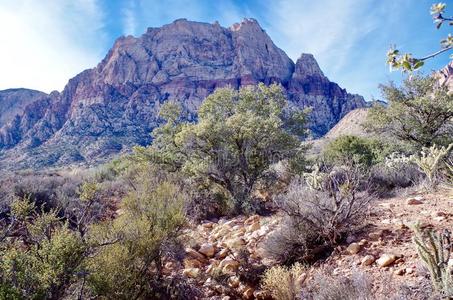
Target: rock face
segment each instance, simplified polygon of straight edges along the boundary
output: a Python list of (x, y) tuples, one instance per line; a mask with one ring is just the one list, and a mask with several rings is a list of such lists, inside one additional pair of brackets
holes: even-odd
[(193, 22), (182, 19), (160, 28), (150, 28), (140, 37), (127, 36), (119, 38), (104, 59), (95, 68), (84, 71), (70, 80), (61, 93), (55, 92), (25, 106), (20, 116), (11, 120), (0, 128), (0, 147), (3, 158), (0, 164), (3, 168), (41, 167), (82, 162), (94, 162), (129, 149), (133, 144), (145, 145), (151, 142), (150, 131), (160, 123), (157, 116), (160, 107), (166, 100), (180, 101), (189, 114), (189, 120), (196, 118), (196, 111), (203, 99), (217, 88), (228, 86), (236, 88), (261, 82), (268, 84), (276, 82), (283, 85), (291, 102), (299, 108), (313, 107), (311, 129), (316, 136), (324, 134), (352, 109), (365, 106), (365, 100), (360, 96), (350, 94), (324, 76), (313, 56), (309, 54), (302, 54), (295, 64), (282, 50), (277, 47), (255, 20), (247, 19), (228, 28), (221, 27), (218, 23), (212, 24)]
[(8, 89), (0, 91), (0, 127), (1, 127), (14, 120), (17, 115), (22, 115), (26, 106), (34, 102), (39, 99), (47, 96), (47, 94), (38, 91), (27, 89)]

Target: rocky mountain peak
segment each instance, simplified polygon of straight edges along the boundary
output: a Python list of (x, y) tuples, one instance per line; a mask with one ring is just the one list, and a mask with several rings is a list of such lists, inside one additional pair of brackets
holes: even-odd
[(313, 55), (311, 54), (306, 53), (302, 53), (298, 60), (297, 61), (295, 67), (295, 71), (293, 75), (293, 76), (297, 77), (316, 76), (324, 77), (324, 75)]
[(195, 119), (197, 110), (204, 98), (217, 88), (228, 86), (235, 88), (261, 82), (267, 84), (278, 83), (283, 86), (291, 103), (299, 108), (313, 107), (311, 128), (315, 136), (323, 135), (350, 110), (366, 105), (362, 97), (349, 94), (324, 76), (313, 56), (309, 54), (303, 54), (296, 64), (277, 46), (254, 19), (246, 19), (228, 28), (222, 27), (217, 23), (211, 24), (180, 19), (162, 27), (150, 28), (140, 37), (127, 36), (118, 38), (106, 56), (95, 68), (86, 70), (71, 79), (61, 93), (54, 93), (29, 104), (16, 119), (0, 128), (0, 150), (5, 157), (0, 163), (7, 168), (38, 167), (76, 163), (97, 162), (119, 152), (126, 151), (136, 144), (145, 145), (151, 142), (150, 132), (159, 124), (158, 112), (163, 102), (171, 100), (180, 102), (188, 113), (189, 121)]

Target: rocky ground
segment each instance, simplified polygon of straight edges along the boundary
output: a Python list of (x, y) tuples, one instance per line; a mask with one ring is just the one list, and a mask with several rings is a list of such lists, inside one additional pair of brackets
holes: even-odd
[[(349, 277), (355, 274), (362, 274), (369, 280), (374, 298), (393, 297), (405, 293), (409, 295), (407, 299), (425, 299), (430, 289), (428, 276), (419, 259), (412, 241), (412, 227), (417, 221), (424, 227), (432, 227), (436, 229), (453, 228), (453, 195), (447, 191), (441, 191), (429, 194), (410, 191), (404, 191), (399, 196), (383, 199), (376, 199), (371, 205), (363, 228), (354, 236), (349, 236), (345, 244), (338, 246), (329, 258), (308, 268), (304, 280), (305, 285), (322, 270), (327, 271), (334, 277)], [(240, 272), (242, 267), (238, 258), (245, 253), (251, 265), (258, 269), (273, 264), (263, 253), (261, 245), (266, 236), (277, 227), (280, 219), (278, 215), (265, 217), (255, 215), (247, 218), (242, 216), (231, 219), (222, 219), (215, 221), (205, 221), (198, 225), (186, 230), (187, 244), (184, 266), (178, 266), (173, 262), (168, 262), (165, 267), (168, 274), (179, 273), (187, 277), (201, 287), (206, 299), (268, 299), (266, 292), (259, 289), (259, 285), (253, 286), (243, 281)]]

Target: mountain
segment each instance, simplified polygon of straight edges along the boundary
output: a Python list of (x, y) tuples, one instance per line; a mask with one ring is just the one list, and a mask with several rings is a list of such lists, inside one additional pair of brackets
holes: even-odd
[(217, 88), (231, 86), (235, 88), (261, 82), (266, 84), (279, 83), (285, 88), (289, 100), (297, 107), (312, 107), (311, 128), (315, 136), (322, 136), (349, 111), (366, 105), (363, 97), (350, 94), (326, 77), (311, 54), (302, 54), (295, 64), (281, 49), (275, 45), (256, 20), (246, 19), (227, 28), (214, 24), (194, 22), (181, 19), (159, 28), (150, 28), (140, 37), (119, 37), (106, 56), (95, 68), (86, 70), (69, 80), (62, 92), (54, 92), (29, 104), (19, 116), (0, 128), (0, 166), (4, 168), (38, 168), (76, 163), (94, 163), (128, 149), (135, 144), (144, 145), (151, 143), (150, 131), (159, 124), (158, 113), (161, 104), (169, 100), (179, 101), (188, 113), (190, 121), (195, 119), (197, 110), (203, 99)]
[(18, 89), (9, 89), (0, 91), (0, 127), (1, 127), (14, 120), (15, 117), (23, 114), (25, 107), (30, 104), (39, 99), (48, 96), (45, 93), (34, 90), (20, 88)]

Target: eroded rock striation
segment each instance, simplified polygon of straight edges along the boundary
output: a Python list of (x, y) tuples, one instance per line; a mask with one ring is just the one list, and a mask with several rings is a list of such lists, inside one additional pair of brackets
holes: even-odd
[(13, 166), (17, 168), (30, 167), (36, 168), (80, 162), (96, 162), (117, 153), (128, 150), (135, 144), (144, 145), (151, 142), (150, 131), (159, 124), (158, 111), (163, 102), (170, 100), (179, 101), (187, 111), (191, 121), (196, 117), (196, 112), (203, 99), (217, 88), (228, 86), (236, 88), (261, 82), (266, 84), (279, 83), (285, 88), (290, 101), (299, 108), (312, 107), (311, 129), (316, 136), (323, 135), (349, 111), (367, 105), (361, 96), (350, 94), (324, 76), (312, 54), (302, 54), (295, 64), (282, 50), (278, 48), (255, 20), (247, 19), (228, 28), (224, 28), (217, 23), (212, 24), (188, 21), (182, 18), (159, 28), (150, 28), (140, 37), (119, 37), (106, 56), (96, 67), (82, 72), (70, 80), (62, 92), (54, 92), (28, 104), (18, 116), (0, 128), (1, 165), (5, 167)]

